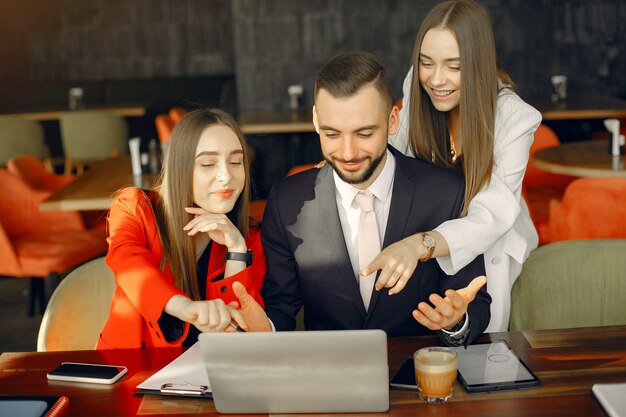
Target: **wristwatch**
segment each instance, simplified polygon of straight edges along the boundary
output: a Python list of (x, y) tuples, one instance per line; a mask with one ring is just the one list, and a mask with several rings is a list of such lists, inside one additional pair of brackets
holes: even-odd
[(226, 256), (226, 260), (234, 260), (239, 261), (246, 262), (246, 266), (248, 267), (252, 265), (253, 259), (253, 252), (249, 250), (248, 249), (246, 253), (236, 252), (227, 252)]
[(421, 233), (422, 243), (427, 250), (427, 252), (425, 256), (419, 259), (421, 262), (425, 262), (429, 260), (431, 258), (434, 251), (435, 250), (436, 242), (433, 236), (426, 232), (422, 232), (424, 233)]

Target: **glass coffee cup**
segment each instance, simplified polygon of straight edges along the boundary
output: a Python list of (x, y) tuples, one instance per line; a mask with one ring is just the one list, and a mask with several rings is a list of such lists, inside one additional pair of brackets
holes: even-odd
[(447, 402), (452, 399), (452, 387), (457, 375), (457, 355), (455, 351), (448, 348), (435, 346), (437, 347), (428, 347), (417, 350), (414, 354), (414, 364), (416, 381), (420, 394), (420, 398), (429, 403), (437, 404)]

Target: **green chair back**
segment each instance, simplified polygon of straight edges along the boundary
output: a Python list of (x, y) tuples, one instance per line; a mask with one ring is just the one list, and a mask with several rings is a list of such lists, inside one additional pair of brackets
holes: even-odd
[(561, 241), (541, 246), (532, 252), (524, 264), (522, 271), (512, 289), (510, 326), (510, 330), (529, 330), (620, 325), (626, 325), (626, 239), (595, 239), (584, 240)]
[(62, 113), (60, 117), (60, 126), (63, 148), (66, 156), (70, 155), (72, 162), (83, 162), (103, 160), (121, 154), (128, 154), (128, 127), (124, 118), (105, 111), (86, 111), (70, 111)]
[(43, 128), (39, 122), (33, 120), (18, 118), (0, 118), (0, 166), (5, 166), (10, 158), (27, 153), (39, 159), (43, 159), (49, 157), (49, 151), (44, 139), (44, 133)]
[(39, 329), (37, 345), (37, 351), (82, 350), (88, 350), (95, 349), (100, 333), (106, 322), (112, 297), (116, 287), (114, 274), (106, 265), (104, 256), (87, 262), (76, 268), (62, 280), (50, 298)]

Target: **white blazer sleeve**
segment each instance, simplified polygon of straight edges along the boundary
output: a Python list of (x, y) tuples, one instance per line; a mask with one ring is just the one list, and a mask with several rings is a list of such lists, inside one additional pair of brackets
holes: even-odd
[[(466, 217), (444, 222), (435, 229), (444, 236), (450, 249), (450, 255), (436, 258), (443, 270), (448, 274), (454, 274), (470, 262), (477, 256), (484, 253), (510, 230), (520, 214), (521, 187), (529, 156), (529, 150), (536, 130), (541, 121), (541, 114), (532, 107), (525, 103), (515, 93), (505, 92), (499, 96), (497, 104), (494, 141), (494, 165), (490, 181), (471, 201)], [(504, 251), (521, 263), (525, 255), (527, 244), (522, 235), (515, 235), (505, 241)]]
[(397, 129), (396, 134), (388, 137), (388, 141), (392, 146), (405, 155), (410, 156), (414, 156), (409, 143), (409, 133), (408, 135), (409, 123), (410, 95), (413, 73), (413, 69), (411, 66), (403, 83), (403, 92), (402, 107), (399, 114), (399, 125)]

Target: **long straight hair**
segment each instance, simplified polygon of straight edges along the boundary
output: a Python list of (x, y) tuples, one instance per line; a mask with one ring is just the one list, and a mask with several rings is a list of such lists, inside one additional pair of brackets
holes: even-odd
[[(493, 165), (495, 110), (498, 92), (498, 72), (494, 39), (489, 14), (483, 5), (471, 0), (450, 0), (439, 3), (431, 9), (424, 19), (416, 36), (412, 59), (413, 76), (410, 100), (410, 110), (409, 132), (413, 153), (444, 167), (451, 168), (450, 150), (449, 113), (437, 111), (419, 81), (419, 55), (425, 34), (431, 29), (449, 29), (454, 35), (459, 45), (461, 63), (460, 114), (460, 125), (459, 134), (461, 141), (465, 187), (464, 203), (461, 214), (465, 215), (472, 199), (490, 179)], [(507, 75), (506, 81), (510, 81)]]
[(168, 263), (173, 274), (175, 285), (195, 300), (200, 299), (197, 277), (197, 256), (195, 239), (184, 232), (183, 227), (195, 217), (183, 209), (194, 206), (193, 185), (193, 176), (197, 146), (202, 133), (208, 128), (214, 125), (222, 125), (231, 129), (237, 136), (242, 146), (245, 181), (243, 189), (232, 210), (226, 215), (246, 239), (248, 234), (249, 220), (249, 200), (250, 188), (248, 150), (245, 138), (233, 118), (227, 113), (218, 109), (199, 109), (187, 113), (175, 126), (172, 133), (168, 151), (153, 204), (163, 251), (161, 262), (161, 270)]

